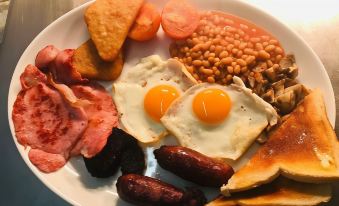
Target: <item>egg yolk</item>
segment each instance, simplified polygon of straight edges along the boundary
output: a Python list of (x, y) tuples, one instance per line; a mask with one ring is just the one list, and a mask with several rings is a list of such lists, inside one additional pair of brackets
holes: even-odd
[(154, 120), (160, 123), (160, 119), (164, 114), (167, 110), (171, 103), (178, 97), (179, 97), (179, 92), (173, 86), (167, 85), (161, 85), (151, 88), (145, 96), (144, 101), (144, 108), (147, 114)]
[(210, 88), (212, 89), (207, 89), (200, 92), (194, 97), (192, 105), (195, 115), (202, 121), (209, 124), (217, 124), (222, 122), (228, 115), (230, 111), (231, 107), (231, 101), (229, 96), (223, 91), (219, 89), (218, 89)]

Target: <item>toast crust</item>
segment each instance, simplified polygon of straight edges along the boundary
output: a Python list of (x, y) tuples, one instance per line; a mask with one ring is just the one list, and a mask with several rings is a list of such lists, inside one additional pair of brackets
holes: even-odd
[(211, 202), (205, 206), (235, 206), (239, 205), (266, 206), (310, 206), (317, 205), (324, 202), (328, 202), (331, 197), (331, 186), (328, 184), (320, 184), (302, 183), (287, 179), (288, 178), (280, 177), (276, 179), (276, 180), (269, 184), (261, 186), (255, 189), (235, 194), (230, 197), (226, 197), (221, 195)]

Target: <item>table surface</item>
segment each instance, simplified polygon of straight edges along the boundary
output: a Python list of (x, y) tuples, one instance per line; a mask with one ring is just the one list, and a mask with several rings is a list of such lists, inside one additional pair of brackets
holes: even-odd
[[(11, 136), (7, 118), (7, 94), (11, 77), (17, 62), (24, 50), (39, 32), (54, 20), (71, 9), (89, 0), (12, 0), (6, 26), (4, 41), (0, 46), (0, 93), (2, 98), (0, 100), (0, 132), (1, 136), (0, 143), (0, 156), (1, 160), (0, 175), (0, 205), (67, 205), (69, 204), (49, 190), (30, 170), (19, 155)], [(296, 1), (292, 0), (245, 0), (267, 11), (281, 20), (291, 27), (305, 39), (314, 50), (320, 58), (325, 66), (332, 82), (335, 94), (336, 104), (339, 105), (339, 38), (338, 34), (339, 28), (339, 8), (337, 0), (328, 0), (316, 1), (300, 0)], [(338, 205), (339, 201), (339, 186), (335, 186), (334, 197), (329, 205)], [(339, 135), (339, 120), (336, 124), (335, 130)], [(337, 120), (339, 115), (338, 106), (337, 111)]]

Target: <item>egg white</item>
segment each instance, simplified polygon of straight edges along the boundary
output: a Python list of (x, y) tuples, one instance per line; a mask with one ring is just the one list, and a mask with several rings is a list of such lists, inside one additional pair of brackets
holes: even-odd
[[(185, 92), (182, 96), (174, 101), (161, 120), (163, 124), (178, 140), (182, 146), (188, 147), (206, 155), (212, 157), (233, 160), (238, 159), (255, 140), (259, 134), (263, 131), (268, 124), (273, 125), (277, 123), (278, 115), (272, 106), (253, 93), (250, 89), (246, 88), (243, 83), (239, 78), (235, 77), (236, 84), (229, 86), (225, 86), (214, 84), (203, 83), (192, 87)], [(214, 125), (207, 124), (198, 119), (194, 113), (192, 107), (192, 103), (195, 95), (204, 90), (211, 88), (221, 89), (229, 95), (232, 103), (231, 109), (227, 117), (222, 123)]]
[(140, 63), (128, 71), (113, 84), (113, 98), (117, 107), (117, 109), (120, 115), (120, 121), (125, 130), (143, 143), (150, 143), (158, 141), (161, 138), (167, 135), (167, 129), (162, 124), (151, 119), (144, 109), (144, 98), (148, 91), (150, 89), (158, 85), (170, 85), (176, 88), (179, 93), (182, 93), (189, 88), (197, 83), (195, 79), (189, 74), (181, 63), (173, 59), (170, 59), (166, 61), (162, 61), (160, 57), (156, 55), (153, 55), (142, 59)]

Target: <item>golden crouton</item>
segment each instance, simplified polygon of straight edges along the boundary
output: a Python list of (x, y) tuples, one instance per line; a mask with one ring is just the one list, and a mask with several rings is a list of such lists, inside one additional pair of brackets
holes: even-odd
[(91, 37), (98, 51), (101, 58), (106, 61), (114, 61), (118, 54), (128, 34), (130, 28), (133, 24), (139, 10), (143, 4), (143, 0), (97, 0), (88, 7), (85, 13), (85, 19)]
[(90, 39), (75, 50), (74, 54), (72, 58), (72, 64), (76, 69), (82, 76), (89, 79), (104, 80), (111, 81), (109, 80), (114, 80), (120, 76), (124, 64), (122, 52), (119, 52), (117, 57), (114, 62), (107, 62), (102, 60), (98, 54), (97, 50), (94, 45), (92, 40)]

